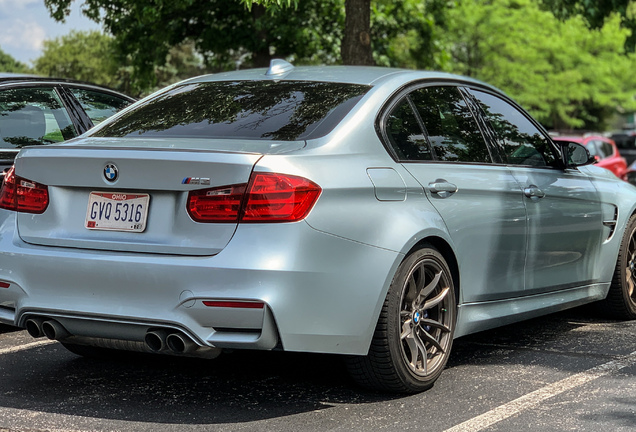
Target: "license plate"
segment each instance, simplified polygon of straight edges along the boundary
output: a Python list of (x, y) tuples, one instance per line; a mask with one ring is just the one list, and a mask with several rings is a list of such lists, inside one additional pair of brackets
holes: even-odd
[(137, 194), (114, 192), (94, 192), (90, 192), (85, 223), (87, 229), (120, 231), (133, 232), (142, 232), (145, 230), (149, 203), (149, 194)]

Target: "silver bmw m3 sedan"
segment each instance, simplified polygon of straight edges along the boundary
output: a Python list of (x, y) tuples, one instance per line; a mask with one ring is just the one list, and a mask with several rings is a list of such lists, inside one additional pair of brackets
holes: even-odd
[(555, 144), (543, 128), (512, 100), (492, 86), (468, 78), (440, 73), (366, 67), (296, 67), (276, 59), (269, 68), (216, 74), (183, 81), (143, 99), (87, 133), (66, 143), (21, 149), (0, 193), (0, 322), (25, 328), (32, 336), (53, 338), (75, 354), (97, 357), (117, 349), (213, 358), (226, 349), (253, 349), (342, 354), (354, 379), (364, 386), (395, 392), (417, 392), (431, 387), (446, 365), (454, 338), (595, 301), (616, 319), (636, 319), (636, 188), (591, 163), (595, 160), (578, 143)]

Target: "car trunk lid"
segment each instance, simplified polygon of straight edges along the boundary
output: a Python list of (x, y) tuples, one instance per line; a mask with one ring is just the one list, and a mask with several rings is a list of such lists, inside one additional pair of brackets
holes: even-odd
[[(43, 214), (18, 213), (17, 220), (19, 236), (27, 243), (42, 245), (102, 250), (190, 255), (212, 255), (221, 251), (231, 239), (238, 222), (216, 223), (197, 223), (191, 219), (186, 209), (188, 193), (192, 190), (247, 183), (254, 166), (263, 154), (246, 150), (252, 145), (254, 151), (256, 144), (242, 145), (242, 152), (210, 150), (214, 145), (207, 140), (207, 150), (197, 143), (170, 147), (167, 143), (123, 140), (115, 145), (108, 145), (104, 142), (90, 146), (90, 141), (77, 145), (62, 145), (25, 148), (16, 160), (16, 175), (49, 186), (49, 206)], [(89, 198), (93, 192), (130, 196), (147, 194), (149, 199), (145, 229), (141, 232), (95, 229), (88, 228)], [(283, 146), (287, 151), (302, 147), (305, 143), (295, 142), (272, 147), (269, 141), (265, 152), (280, 152)], [(116, 167), (117, 177), (113, 182), (107, 179), (106, 167)], [(217, 142), (217, 148), (227, 148), (227, 142)]]

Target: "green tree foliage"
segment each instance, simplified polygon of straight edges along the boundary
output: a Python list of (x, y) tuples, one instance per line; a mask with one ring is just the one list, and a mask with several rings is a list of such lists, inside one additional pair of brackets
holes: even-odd
[[(138, 96), (153, 90), (153, 88), (142, 88), (134, 86), (131, 79), (133, 69), (129, 60), (118, 55), (114, 38), (97, 31), (83, 32), (73, 31), (67, 35), (51, 40), (45, 41), (42, 55), (35, 62), (35, 71), (38, 75), (72, 79), (89, 82), (113, 88), (128, 94)], [(155, 89), (206, 72), (201, 57), (196, 54), (192, 43), (185, 43), (170, 48), (162, 64), (152, 68), (157, 82)]]
[(618, 15), (622, 27), (630, 31), (625, 41), (625, 45), (628, 50), (633, 51), (636, 45), (636, 12), (633, 0), (540, 0), (545, 8), (553, 12), (556, 17), (563, 20), (576, 16), (580, 16), (591, 29), (600, 29), (605, 23), (608, 18)]
[[(154, 67), (163, 65), (171, 46), (190, 41), (210, 70), (224, 70), (267, 65), (272, 57), (286, 58), (297, 64), (330, 64), (342, 62), (341, 51), (342, 42), (345, 38), (345, 0), (328, 0), (299, 2), (295, 0), (149, 0), (82, 0), (84, 14), (102, 24), (107, 32), (114, 35), (120, 58), (131, 62), (134, 84), (140, 87), (155, 85)], [(376, 0), (371, 3), (370, 38), (374, 64), (425, 67), (437, 64), (439, 51), (434, 43), (433, 31), (450, 0)], [(72, 0), (44, 0), (55, 19), (62, 20), (69, 13)], [(351, 44), (361, 38), (350, 37)]]
[[(115, 36), (120, 58), (128, 58), (134, 68), (133, 79), (138, 86), (155, 85), (154, 66), (163, 65), (171, 47), (186, 42), (192, 42), (207, 66), (216, 70), (234, 69), (238, 67), (265, 66), (274, 55), (278, 57), (292, 57), (296, 61), (324, 62), (337, 57), (338, 43), (334, 46), (331, 35), (342, 23), (341, 0), (325, 0), (318, 2), (304, 2), (295, 9), (284, 10), (275, 7), (268, 11), (262, 6), (255, 6), (249, 9), (236, 0), (83, 0), (83, 10), (86, 15), (103, 25), (106, 31)], [(73, 0), (44, 0), (55, 19), (62, 20), (68, 14)]]
[(616, 107), (635, 110), (636, 79), (632, 71), (636, 60), (633, 55), (624, 55), (623, 45), (630, 32), (620, 27), (620, 16), (612, 15), (601, 29), (590, 31), (580, 16), (559, 22), (551, 13), (541, 9), (537, 0), (476, 0), (460, 2), (459, 6), (449, 12), (448, 31), (445, 36), (451, 58), (446, 67), (450, 71), (475, 77), (501, 88), (530, 110), (535, 117), (549, 127), (560, 129), (572, 129), (603, 130), (609, 117), (615, 112)]
[(454, 2), (446, 0), (377, 0), (372, 3), (371, 24), (371, 34), (375, 60), (377, 65), (418, 69), (441, 69), (447, 60), (444, 49), (440, 43), (440, 36), (444, 31), (447, 19), (447, 14)]
[(29, 72), (29, 68), (24, 64), (16, 60), (11, 56), (0, 49), (0, 72), (19, 73), (24, 73)]
[(96, 31), (84, 32), (72, 31), (67, 35), (50, 40), (44, 41), (43, 54), (34, 61), (35, 72), (41, 75), (62, 78), (67, 78), (90, 82), (111, 87), (120, 87), (119, 66), (115, 60), (112, 42), (113, 38)]
[[(633, 57), (622, 53), (623, 45), (631, 34), (628, 30), (631, 14), (627, 0), (428, 0), (372, 0), (370, 17), (370, 36), (374, 64), (421, 69), (440, 69), (472, 76), (497, 85), (530, 109), (535, 116), (550, 127), (600, 129), (617, 106), (628, 110), (634, 108), (635, 85), (632, 76)], [(134, 89), (149, 89), (185, 76), (165, 62), (172, 58), (176, 45), (190, 51), (193, 57), (191, 75), (207, 70), (216, 71), (266, 65), (271, 57), (285, 58), (297, 64), (341, 64), (341, 43), (344, 38), (346, 0), (299, 1), (295, 0), (44, 0), (55, 18), (64, 19), (73, 1), (81, 1), (86, 15), (103, 24), (105, 30), (115, 36), (114, 45), (120, 64), (126, 65), (127, 77)], [(618, 13), (608, 14), (615, 5)]]

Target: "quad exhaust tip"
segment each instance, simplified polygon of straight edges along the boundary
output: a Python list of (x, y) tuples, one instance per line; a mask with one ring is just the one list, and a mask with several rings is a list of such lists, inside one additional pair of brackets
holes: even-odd
[(27, 320), (25, 324), (28, 334), (34, 338), (38, 338), (44, 336), (43, 330), (42, 329), (43, 319), (36, 318), (32, 318)]
[(45, 336), (49, 339), (54, 340), (61, 340), (71, 336), (69, 332), (58, 322), (54, 320), (42, 318), (29, 318), (24, 324), (29, 335), (35, 338), (39, 338)]
[[(194, 357), (210, 358), (215, 358), (223, 351), (219, 348), (203, 346), (199, 346), (193, 339), (181, 332), (169, 329), (155, 329), (147, 332), (144, 338), (144, 343), (149, 350), (155, 353), (168, 353), (176, 355), (182, 355)], [(27, 331), (29, 335), (35, 338), (39, 338), (45, 336), (51, 340), (63, 340), (71, 337), (75, 338), (62, 324), (55, 320), (44, 317), (34, 317), (26, 320), (25, 325)]]
[(219, 348), (216, 348), (204, 346), (200, 346), (188, 336), (181, 332), (168, 329), (155, 329), (147, 332), (144, 339), (148, 349), (155, 353), (163, 353), (193, 357), (198, 357), (211, 359), (217, 357), (223, 351)]
[(189, 353), (197, 349), (198, 345), (194, 343), (191, 339), (181, 334), (177, 333), (174, 333), (167, 336), (166, 341), (168, 347), (173, 353), (180, 354), (184, 354)]
[(70, 336), (70, 334), (59, 322), (52, 320), (47, 320), (42, 323), (41, 328), (43, 333), (48, 339), (55, 340), (61, 340), (66, 338)]
[(147, 332), (144, 339), (147, 346), (151, 351), (155, 352), (159, 352), (164, 350), (167, 348), (166, 341), (168, 334), (167, 330), (154, 330)]

